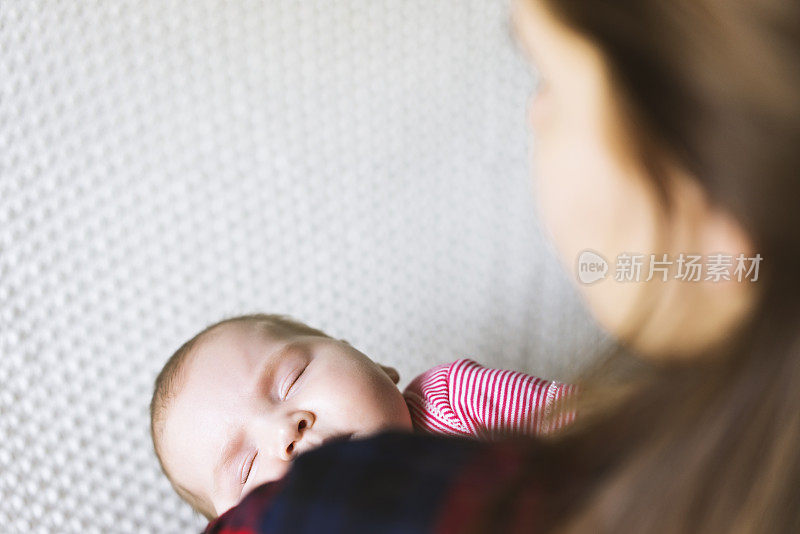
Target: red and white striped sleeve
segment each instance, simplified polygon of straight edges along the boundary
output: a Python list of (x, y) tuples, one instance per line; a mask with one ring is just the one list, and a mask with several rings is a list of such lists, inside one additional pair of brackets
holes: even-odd
[(574, 408), (570, 408), (548, 424), (548, 417), (556, 402), (574, 400), (576, 387), (572, 385), (546, 380), (518, 372), (486, 368), (469, 359), (461, 359), (449, 364), (437, 366), (417, 377), (409, 385), (403, 393), (416, 431), (439, 434), (467, 435), (485, 439), (493, 439), (510, 435), (543, 435), (558, 429), (572, 422), (575, 416)]

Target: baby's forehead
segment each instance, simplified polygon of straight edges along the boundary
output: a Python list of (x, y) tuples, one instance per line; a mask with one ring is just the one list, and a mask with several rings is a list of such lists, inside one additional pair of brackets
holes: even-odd
[(280, 347), (284, 340), (252, 325), (225, 324), (209, 332), (192, 349), (184, 363), (180, 379), (176, 384), (166, 410), (167, 427), (179, 428), (181, 421), (189, 422), (200, 414), (206, 415), (220, 411), (236, 403), (275, 348)]
[(237, 371), (251, 372), (262, 364), (267, 356), (287, 339), (271, 329), (255, 323), (234, 323), (221, 325), (206, 333), (198, 342), (191, 352), (187, 361), (185, 376), (188, 379), (197, 374), (227, 375)]

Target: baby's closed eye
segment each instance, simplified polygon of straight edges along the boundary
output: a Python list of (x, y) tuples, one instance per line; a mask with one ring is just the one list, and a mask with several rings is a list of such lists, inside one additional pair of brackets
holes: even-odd
[(307, 366), (305, 365), (301, 365), (291, 370), (281, 383), (279, 390), (279, 396), (281, 400), (286, 400), (289, 396), (296, 384), (298, 380), (303, 374)]
[(240, 481), (242, 485), (245, 485), (249, 478), (255, 459), (258, 454), (258, 450), (255, 450), (247, 456), (241, 468), (240, 475)]

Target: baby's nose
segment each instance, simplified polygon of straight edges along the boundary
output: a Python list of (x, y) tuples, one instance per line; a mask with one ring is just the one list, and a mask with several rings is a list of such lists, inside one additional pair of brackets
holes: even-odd
[(285, 461), (291, 461), (297, 454), (297, 447), (298, 443), (303, 437), (304, 432), (310, 425), (309, 417), (305, 415), (301, 415), (293, 420), (290, 426), (287, 427), (285, 437), (281, 445), (281, 449), (278, 455)]

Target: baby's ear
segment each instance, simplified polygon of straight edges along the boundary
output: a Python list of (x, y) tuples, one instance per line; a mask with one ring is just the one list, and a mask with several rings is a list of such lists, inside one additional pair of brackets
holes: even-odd
[(386, 373), (395, 384), (399, 383), (399, 374), (397, 370), (392, 367), (387, 366), (380, 364), (378, 364), (382, 370)]

